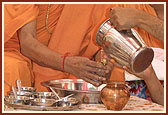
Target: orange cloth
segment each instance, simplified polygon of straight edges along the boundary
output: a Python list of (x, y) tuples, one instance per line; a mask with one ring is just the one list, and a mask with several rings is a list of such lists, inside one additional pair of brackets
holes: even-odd
[[(105, 5), (99, 4), (95, 5), (91, 4), (87, 5), (77, 4), (79, 5), (72, 4), (62, 5), (52, 4), (50, 8), (49, 16), (48, 20), (48, 24), (49, 30), (54, 33), (51, 35), (47, 32), (45, 23), (47, 10), (48, 5), (44, 4), (42, 5), (38, 5), (32, 6), (28, 9), (35, 9), (30, 13), (32, 14), (29, 19), (27, 16), (18, 18), (24, 19), (23, 23), (19, 25), (19, 24), (13, 25), (13, 27), (9, 25), (5, 25), (5, 44), (6, 42), (10, 43), (13, 39), (13, 35), (21, 26), (37, 17), (37, 38), (40, 42), (49, 47), (49, 48), (62, 54), (69, 52), (71, 56), (82, 56), (90, 58), (96, 53), (99, 48), (94, 41), (95, 41), (95, 36), (98, 29), (103, 22), (108, 18), (109, 8), (118, 6), (123, 7), (131, 7), (143, 10), (152, 14), (156, 15), (153, 9), (148, 5), (143, 4), (141, 5), (115, 5), (117, 4), (109, 5), (110, 4)], [(35, 75), (35, 86), (37, 89), (37, 91), (47, 91), (47, 89), (41, 85), (41, 82), (58, 79), (67, 78), (67, 79), (72, 78), (78, 78), (71, 74), (66, 73), (48, 68), (42, 67), (34, 63), (33, 64), (33, 71)], [(149, 46), (163, 47), (161, 43), (146, 32), (138, 28), (138, 32)], [(124, 70), (115, 67), (111, 77), (112, 80), (124, 81)], [(12, 45), (8, 45), (8, 47), (8, 51), (12, 51), (9, 48), (15, 45), (13, 41)], [(29, 16), (28, 12), (25, 13), (21, 12), (22, 13)], [(5, 20), (9, 17), (6, 15)], [(13, 47), (13, 51), (17, 47)], [(6, 78), (10, 76), (5, 75)], [(10, 32), (7, 31), (11, 28)], [(9, 10), (7, 13), (11, 11)], [(21, 15), (17, 15), (18, 17)], [(37, 14), (35, 14), (38, 13), (38, 17)], [(39, 14), (38, 12), (39, 9)]]
[[(64, 54), (67, 52), (71, 52), (71, 56), (79, 55), (80, 56), (84, 56), (90, 58), (93, 56), (93, 55), (98, 49), (97, 45), (94, 43), (97, 30), (104, 21), (109, 18), (109, 9), (112, 7), (120, 6), (121, 7), (130, 7), (140, 9), (150, 13), (151, 14), (156, 15), (153, 9), (148, 5), (119, 5), (115, 4), (111, 5), (104, 5), (100, 4), (102, 5), (65, 5), (62, 11), (58, 22), (54, 30), (49, 43), (48, 47), (62, 54)], [(40, 84), (45, 81), (58, 79), (62, 78), (67, 79), (78, 78), (74, 76), (74, 75), (55, 70), (48, 68), (42, 67), (34, 63), (35, 82), (35, 86), (37, 89), (37, 91), (47, 91), (45, 87), (41, 85)], [(149, 46), (154, 46), (163, 48), (161, 43), (146, 32), (145, 31), (138, 28), (138, 32), (142, 36)], [(123, 81), (125, 80), (124, 75), (124, 70), (115, 67), (113, 71), (111, 76), (111, 80), (118, 81)], [(52, 19), (52, 12), (51, 14), (50, 13)]]
[[(4, 80), (9, 84), (13, 86), (16, 86), (16, 80), (21, 80), (23, 86), (32, 86), (32, 84), (34, 81), (34, 76), (32, 70), (32, 65), (31, 60), (21, 54), (20, 51), (19, 41), (17, 35), (17, 30), (27, 23), (33, 20), (35, 20), (38, 14), (38, 10), (37, 6), (33, 5), (19, 4), (5, 4), (4, 7)], [(11, 90), (11, 86), (10, 88), (7, 84), (4, 84), (4, 95), (7, 95), (7, 92)]]

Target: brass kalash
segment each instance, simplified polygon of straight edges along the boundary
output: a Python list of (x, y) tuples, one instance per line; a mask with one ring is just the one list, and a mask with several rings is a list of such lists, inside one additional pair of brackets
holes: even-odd
[[(120, 64), (120, 65), (125, 66), (131, 70), (132, 72), (139, 73), (145, 70), (151, 63), (153, 59), (154, 55), (154, 53), (152, 49), (147, 46), (141, 37), (136, 30), (132, 28), (132, 29), (120, 31), (117, 31), (109, 20), (106, 20), (100, 27), (97, 33), (96, 37), (96, 41), (99, 46), (101, 46), (107, 56), (111, 59), (113, 59)], [(107, 109), (114, 110), (122, 110), (128, 101), (130, 96), (129, 88), (128, 87), (125, 83), (119, 82), (107, 82), (107, 86), (104, 87), (101, 91), (101, 99), (104, 104), (107, 108)]]

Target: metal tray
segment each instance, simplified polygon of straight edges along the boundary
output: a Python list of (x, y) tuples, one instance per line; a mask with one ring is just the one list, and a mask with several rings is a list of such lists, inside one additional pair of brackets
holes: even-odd
[(22, 103), (15, 103), (8, 101), (5, 100), (4, 103), (6, 105), (9, 107), (11, 107), (17, 109), (27, 110), (38, 111), (69, 111), (74, 109), (78, 109), (80, 104), (80, 102), (78, 102), (74, 104), (73, 104), (70, 106), (44, 106), (30, 105), (32, 104), (26, 105)]

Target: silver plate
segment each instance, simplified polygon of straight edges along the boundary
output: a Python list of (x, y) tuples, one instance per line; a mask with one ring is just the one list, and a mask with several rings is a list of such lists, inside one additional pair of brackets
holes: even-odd
[(68, 111), (72, 110), (77, 109), (79, 108), (80, 102), (74, 103), (76, 104), (72, 104), (69, 106), (44, 106), (30, 105), (32, 104), (26, 105), (22, 103), (15, 103), (8, 101), (5, 100), (4, 103), (6, 105), (9, 107), (11, 107), (17, 109), (27, 110), (38, 111)]
[(81, 79), (57, 79), (59, 80), (55, 80), (44, 82), (42, 84), (47, 87), (51, 87), (57, 92), (59, 96), (64, 97), (71, 94), (74, 94), (73, 97), (80, 101), (80, 102), (90, 104), (95, 104), (102, 103), (100, 97), (100, 93), (101, 89), (106, 85), (104, 84), (98, 87), (96, 87), (91, 84), (86, 82)]

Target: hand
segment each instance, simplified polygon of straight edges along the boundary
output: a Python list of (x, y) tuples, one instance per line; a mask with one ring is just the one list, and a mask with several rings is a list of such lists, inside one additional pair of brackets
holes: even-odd
[(87, 58), (83, 57), (75, 56), (67, 56), (65, 62), (65, 67), (64, 65), (65, 69), (64, 70), (69, 73), (71, 73), (80, 78), (94, 85), (94, 86), (98, 86), (102, 84), (104, 80), (105, 81), (106, 80), (105, 76), (111, 72), (111, 68), (109, 66), (105, 66), (102, 64), (98, 62), (92, 61)]
[(101, 62), (106, 68), (107, 66), (108, 71), (109, 70), (111, 71), (109, 73), (105, 75), (106, 79), (106, 81), (104, 81), (104, 83), (108, 81), (109, 80), (111, 76), (111, 72), (112, 72), (114, 66), (112, 62), (110, 62), (110, 60), (106, 54), (105, 53), (103, 49), (100, 49), (94, 57), (94, 60), (97, 62)]
[(133, 27), (135, 27), (139, 24), (139, 20), (141, 17), (142, 11), (138, 10), (134, 8), (127, 8), (117, 7), (115, 8), (110, 10), (110, 20), (114, 27), (119, 31), (123, 30), (127, 30)]

